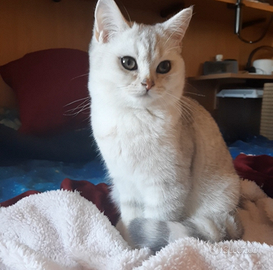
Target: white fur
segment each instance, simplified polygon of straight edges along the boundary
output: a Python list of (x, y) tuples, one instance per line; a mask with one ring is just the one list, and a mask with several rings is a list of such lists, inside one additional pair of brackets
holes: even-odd
[(169, 243), (173, 242), (178, 239), (187, 237), (189, 236), (189, 232), (188, 232), (187, 228), (180, 223), (176, 222), (168, 222), (168, 228), (169, 228), (171, 233), (170, 233), (168, 241)]
[[(239, 196), (239, 180), (234, 171), (231, 158), (215, 123), (207, 112), (194, 101), (182, 97), (185, 79), (184, 72), (184, 64), (181, 54), (181, 42), (191, 18), (192, 8), (184, 9), (165, 23), (149, 26), (127, 23), (112, 0), (99, 0), (95, 14), (94, 34), (90, 48), (90, 70), (89, 87), (92, 100), (92, 112), (91, 116), (93, 132), (100, 151), (113, 181), (112, 196), (121, 213), (121, 221), (126, 228), (135, 217), (140, 217), (166, 221), (170, 220), (179, 222), (186, 218), (212, 219), (219, 214), (228, 214), (236, 208)], [(131, 56), (137, 60), (138, 70), (128, 71), (122, 67), (120, 57)], [(160, 62), (170, 59), (172, 68), (167, 74), (157, 74), (156, 69)], [(147, 78), (156, 84), (147, 92), (141, 82)]]

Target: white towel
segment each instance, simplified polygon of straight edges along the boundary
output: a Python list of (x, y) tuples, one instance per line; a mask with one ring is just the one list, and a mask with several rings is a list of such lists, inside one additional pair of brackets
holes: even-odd
[[(272, 269), (273, 261), (273, 215), (273, 200), (267, 197), (253, 182), (243, 181), (242, 186), (243, 200), (242, 207), (239, 211), (245, 231), (242, 241), (228, 241), (212, 244), (190, 238), (181, 239), (168, 245), (155, 255), (151, 255), (149, 249), (131, 249), (105, 216), (98, 210), (94, 204), (81, 197), (79, 193), (61, 190), (32, 195), (21, 200), (14, 205), (0, 208), (0, 270), (20, 270), (25, 269), (29, 270), (90, 269), (124, 270), (135, 269), (141, 270), (148, 269), (237, 269)], [(262, 243), (252, 242), (261, 241)]]

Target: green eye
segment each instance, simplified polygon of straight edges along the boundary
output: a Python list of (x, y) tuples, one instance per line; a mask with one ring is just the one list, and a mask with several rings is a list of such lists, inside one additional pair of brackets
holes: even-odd
[(164, 74), (169, 72), (171, 69), (171, 62), (168, 60), (164, 60), (166, 61), (163, 61), (160, 63), (159, 64), (157, 67), (156, 72), (160, 74)]
[(136, 61), (133, 57), (127, 56), (125, 56), (121, 58), (121, 63), (124, 68), (131, 71), (134, 70), (136, 70), (138, 68), (137, 65)]

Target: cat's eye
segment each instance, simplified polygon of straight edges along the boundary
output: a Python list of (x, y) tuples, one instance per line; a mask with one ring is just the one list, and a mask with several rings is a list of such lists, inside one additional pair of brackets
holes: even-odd
[(127, 56), (125, 56), (121, 58), (121, 63), (124, 68), (131, 71), (134, 70), (136, 70), (138, 68), (137, 65), (136, 61), (133, 57)]
[(169, 60), (165, 60), (165, 61), (160, 62), (158, 66), (157, 67), (156, 72), (162, 74), (168, 73), (171, 69), (171, 62)]

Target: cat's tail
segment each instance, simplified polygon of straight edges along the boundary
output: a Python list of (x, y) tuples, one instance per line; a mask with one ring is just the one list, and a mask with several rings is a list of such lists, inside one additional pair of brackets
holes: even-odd
[(130, 224), (128, 228), (130, 243), (132, 245), (136, 248), (148, 247), (154, 252), (158, 251), (163, 247), (177, 239), (186, 237), (190, 236), (189, 230), (185, 226), (178, 222), (162, 221), (151, 219), (139, 218), (135, 218)]
[(193, 237), (206, 241), (217, 242), (222, 240), (237, 239), (240, 237), (242, 232), (240, 224), (235, 219), (233, 215), (229, 215), (223, 220), (214, 220), (202, 217), (202, 218), (189, 219), (182, 222), (162, 221), (153, 219), (139, 218), (132, 220), (128, 227), (128, 231), (131, 243), (137, 248), (148, 247), (154, 252), (158, 251), (163, 247), (172, 242), (180, 238)]

